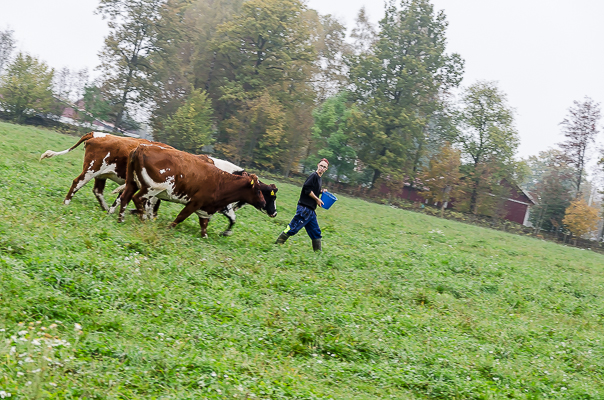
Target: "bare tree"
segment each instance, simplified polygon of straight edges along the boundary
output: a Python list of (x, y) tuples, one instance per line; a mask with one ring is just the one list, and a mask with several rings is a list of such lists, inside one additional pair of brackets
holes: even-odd
[(15, 47), (14, 31), (8, 29), (4, 31), (0, 31), (0, 74), (4, 67), (10, 60), (11, 55)]
[(85, 68), (78, 71), (71, 70), (67, 67), (64, 67), (55, 73), (53, 84), (55, 94), (61, 99), (65, 101), (75, 102), (82, 98), (85, 86), (87, 86), (89, 77), (88, 70)]
[(370, 22), (364, 6), (359, 11), (356, 20), (356, 25), (351, 32), (351, 37), (354, 41), (353, 48), (356, 54), (367, 53), (370, 49), (377, 39), (376, 27)]
[(587, 151), (588, 147), (593, 144), (598, 133), (598, 122), (601, 116), (600, 104), (588, 97), (584, 98), (583, 102), (573, 101), (574, 106), (569, 107), (569, 114), (560, 124), (566, 140), (559, 145), (563, 152), (563, 156), (566, 163), (575, 169), (576, 196), (579, 196), (584, 171), (587, 160), (588, 162)]
[(149, 86), (148, 78), (153, 71), (152, 64), (149, 59), (150, 54), (156, 49), (155, 43), (157, 34), (157, 26), (160, 19), (160, 8), (164, 5), (166, 0), (101, 0), (97, 12), (109, 20), (108, 24), (111, 31), (105, 39), (105, 46), (99, 54), (103, 63), (98, 67), (103, 73), (103, 80), (101, 88), (105, 97), (113, 104), (114, 123), (117, 128), (122, 127), (125, 117), (132, 106), (146, 102), (149, 96), (148, 90)]

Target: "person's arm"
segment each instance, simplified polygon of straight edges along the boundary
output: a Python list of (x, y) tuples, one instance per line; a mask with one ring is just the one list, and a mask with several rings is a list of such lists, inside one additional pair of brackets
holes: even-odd
[(324, 204), (322, 200), (314, 194), (315, 193), (311, 191), (309, 195), (316, 201), (319, 206), (322, 206)]

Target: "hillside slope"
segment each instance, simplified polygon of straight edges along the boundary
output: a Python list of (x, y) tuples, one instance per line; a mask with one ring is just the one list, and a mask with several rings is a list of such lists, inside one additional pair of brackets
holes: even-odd
[(249, 206), (238, 212), (238, 223), (231, 238), (218, 236), (228, 223), (220, 214), (210, 222), (208, 239), (201, 239), (197, 219), (192, 217), (171, 231), (165, 228), (182, 206), (163, 203), (158, 220), (145, 223), (130, 215), (123, 225), (101, 211), (89, 185), (76, 194), (68, 207), (61, 203), (72, 181), (81, 171), (83, 148), (39, 163), (38, 158), (46, 149), (63, 150), (76, 143), (77, 138), (39, 129), (0, 123), (0, 395), (11, 393), (11, 399), (204, 399), (208, 398), (269, 399), (452, 399), (547, 398), (604, 399), (603, 318), (604, 256), (595, 253), (395, 209), (341, 196), (332, 209), (317, 211), (324, 236), (324, 253), (316, 256), (304, 231), (280, 247), (271, 244), (293, 215), (300, 187), (278, 183), (278, 216), (273, 220)]

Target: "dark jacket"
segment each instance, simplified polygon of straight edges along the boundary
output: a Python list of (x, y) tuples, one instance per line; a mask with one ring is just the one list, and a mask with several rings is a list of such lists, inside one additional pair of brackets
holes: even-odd
[(315, 170), (308, 178), (307, 178), (302, 188), (300, 198), (297, 204), (304, 206), (313, 210), (315, 210), (317, 206), (317, 202), (310, 196), (311, 191), (318, 197), (320, 197), (321, 191), (322, 179)]

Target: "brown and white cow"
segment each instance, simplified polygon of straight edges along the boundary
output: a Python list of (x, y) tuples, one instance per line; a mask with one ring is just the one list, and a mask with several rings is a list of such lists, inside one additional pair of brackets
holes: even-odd
[[(70, 148), (60, 152), (49, 150), (42, 154), (40, 160), (68, 153), (85, 142), (85, 153), (82, 173), (74, 179), (71, 187), (63, 203), (68, 206), (75, 193), (94, 178), (93, 192), (103, 210), (108, 211), (109, 207), (103, 194), (107, 178), (120, 185), (124, 185), (126, 177), (126, 169), (129, 154), (141, 143), (154, 144), (165, 148), (174, 149), (168, 145), (143, 139), (127, 138), (99, 132), (90, 132), (80, 138), (78, 142)], [(261, 184), (261, 189), (267, 203), (263, 210), (271, 217), (275, 217), (277, 213), (276, 208), (276, 193), (278, 189), (274, 184), (268, 185)], [(219, 168), (227, 172), (242, 175), (247, 174), (243, 169), (229, 162), (204, 155), (197, 155), (201, 160), (215, 164)], [(221, 212), (229, 221), (229, 227), (221, 234), (227, 236), (231, 235), (236, 219), (235, 211), (246, 203), (237, 203), (226, 206)], [(117, 188), (113, 193), (122, 191), (124, 186)], [(154, 208), (157, 212), (158, 203)]]
[[(40, 160), (68, 153), (76, 148), (81, 144), (85, 142), (85, 153), (82, 173), (75, 178), (64, 200), (64, 204), (68, 205), (75, 194), (93, 178), (94, 182), (93, 192), (103, 210), (108, 211), (109, 207), (103, 195), (107, 178), (121, 185), (125, 183), (126, 175), (126, 169), (129, 155), (139, 144), (144, 143), (150, 144), (155, 143), (145, 139), (122, 137), (100, 132), (90, 132), (81, 137), (79, 141), (71, 148), (58, 152), (48, 150), (40, 156)], [(172, 149), (172, 147), (158, 142), (158, 146)]]
[[(266, 213), (269, 217), (273, 218), (277, 216), (276, 201), (276, 194), (278, 190), (275, 184), (265, 184), (259, 180), (258, 182), (266, 202), (266, 206), (261, 209), (261, 211)], [(213, 164), (220, 169), (226, 172), (242, 176), (249, 175), (244, 169), (228, 161), (204, 155), (196, 155), (203, 160)], [(231, 203), (220, 212), (229, 220), (229, 225), (227, 229), (220, 234), (223, 236), (229, 236), (233, 234), (232, 230), (236, 222), (236, 211), (247, 204), (244, 202)], [(121, 194), (125, 187), (125, 184), (115, 189), (112, 193), (117, 193)], [(161, 200), (156, 200), (157, 202), (154, 208), (154, 214), (156, 214)]]
[(266, 204), (259, 185), (257, 176), (253, 174), (242, 176), (231, 174), (221, 170), (212, 164), (188, 153), (151, 144), (140, 144), (129, 156), (125, 189), (109, 212), (113, 213), (116, 207), (120, 206), (119, 221), (123, 221), (126, 206), (132, 200), (143, 219), (152, 214), (152, 197), (186, 205), (170, 226), (173, 227), (183, 221), (193, 213), (198, 214), (202, 237), (207, 237), (207, 225), (210, 217), (228, 205), (237, 202), (248, 203), (261, 210)]

